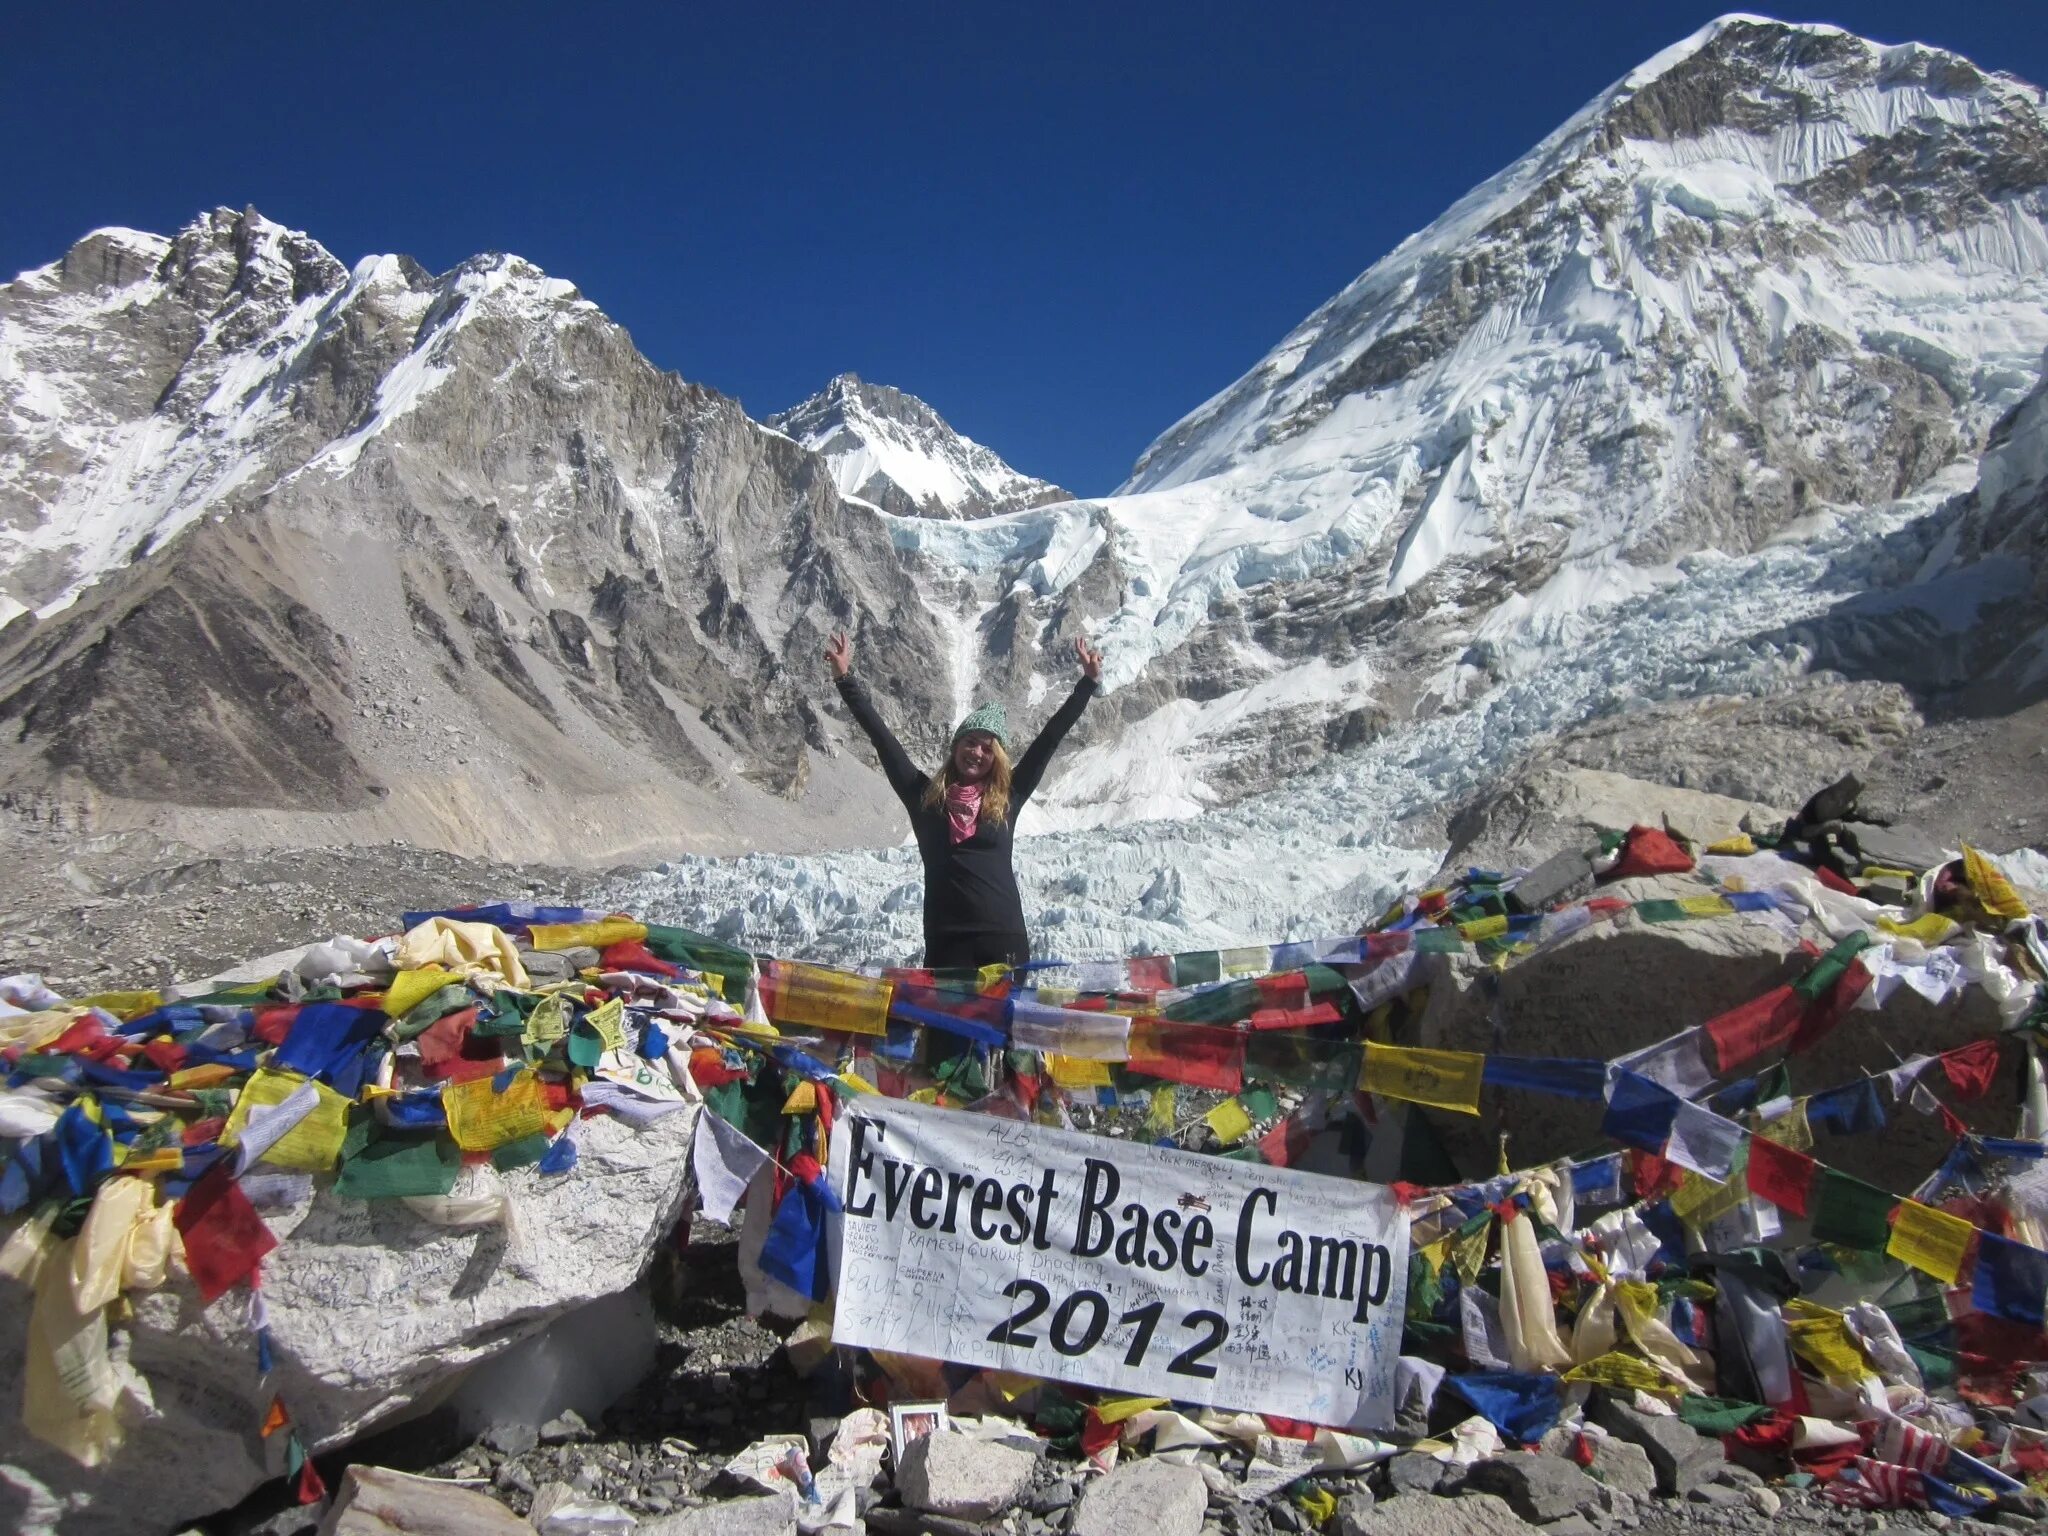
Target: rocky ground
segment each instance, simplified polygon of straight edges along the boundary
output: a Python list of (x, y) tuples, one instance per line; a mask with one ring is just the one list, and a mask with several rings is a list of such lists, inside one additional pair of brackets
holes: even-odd
[(147, 986), (203, 978), (244, 961), (340, 934), (363, 937), (394, 931), (404, 910), (505, 899), (574, 903), (606, 876), (602, 871), (495, 863), (403, 844), (207, 854), (141, 833), (87, 838), (6, 816), (0, 819), (0, 975), (32, 970), (70, 996), (110, 987)]
[[(1810, 1488), (1764, 1478), (1723, 1458), (1719, 1444), (1669, 1419), (1656, 1421), (1610, 1404), (1594, 1406), (1593, 1464), (1584, 1472), (1569, 1455), (1571, 1436), (1557, 1432), (1541, 1446), (1457, 1469), (1412, 1452), (1366, 1470), (1316, 1474), (1269, 1492), (1246, 1486), (1254, 1457), (1237, 1444), (1202, 1451), (1191, 1464), (1131, 1455), (1107, 1478), (1041, 1444), (1035, 1457), (979, 1442), (963, 1446), (958, 1466), (897, 1478), (887, 1469), (860, 1506), (868, 1531), (943, 1536), (1253, 1536), (1320, 1531), (1329, 1536), (1547, 1536), (1670, 1536), (1707, 1530), (1743, 1536), (1939, 1531), (1968, 1536), (2039, 1524), (2032, 1507), (1990, 1512), (1981, 1521), (1910, 1511), (1841, 1510)], [(839, 1422), (791, 1367), (779, 1336), (746, 1318), (731, 1231), (700, 1224), (686, 1250), (662, 1254), (648, 1283), (661, 1318), (657, 1363), (641, 1384), (592, 1425), (571, 1413), (540, 1427), (496, 1424), (472, 1441), (452, 1442), (428, 1417), (321, 1462), (330, 1487), (338, 1487), (349, 1462), (391, 1466), (490, 1497), (515, 1516), (527, 1516), (548, 1484), (564, 1485), (585, 1506), (608, 1506), (611, 1525), (540, 1526), (541, 1531), (683, 1536), (795, 1530), (782, 1509), (722, 1469), (739, 1450), (768, 1435), (807, 1436), (816, 1467)], [(273, 1484), (242, 1507), (187, 1536), (303, 1536), (319, 1518)], [(1314, 1490), (1336, 1501), (1319, 1525)]]

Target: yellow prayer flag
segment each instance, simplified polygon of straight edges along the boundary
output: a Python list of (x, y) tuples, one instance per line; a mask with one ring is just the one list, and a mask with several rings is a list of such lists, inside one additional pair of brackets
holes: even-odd
[(1482, 1054), (1382, 1045), (1370, 1042), (1365, 1045), (1361, 1081), (1362, 1090), (1391, 1098), (1474, 1114), (1478, 1113), (1484, 1063)]
[(1508, 928), (1508, 918), (1504, 915), (1496, 914), (1477, 919), (1458, 925), (1458, 931), (1465, 940), (1475, 943), (1487, 939), (1504, 935)]
[(1669, 1197), (1673, 1212), (1688, 1226), (1698, 1228), (1739, 1207), (1747, 1194), (1746, 1177), (1732, 1177), (1725, 1184), (1686, 1169), (1678, 1189)]
[(864, 1078), (852, 1072), (843, 1072), (838, 1075), (838, 1082), (842, 1087), (850, 1089), (856, 1094), (869, 1095), (877, 1094), (879, 1090)]
[(1169, 1400), (1162, 1397), (1128, 1396), (1108, 1399), (1096, 1405), (1095, 1414), (1100, 1422), (1106, 1424), (1121, 1423), (1141, 1412), (1167, 1405)]
[(520, 1071), (502, 1094), (493, 1092), (493, 1078), (484, 1077), (447, 1085), (443, 1091), (443, 1104), (452, 1137), (464, 1151), (487, 1151), (545, 1129), (546, 1105), (539, 1079), (532, 1071)]
[(1710, 894), (1678, 898), (1678, 906), (1689, 916), (1699, 918), (1719, 917), (1733, 914), (1736, 909), (1722, 896)]
[(112, 991), (96, 993), (82, 998), (71, 1000), (70, 1006), (77, 1009), (99, 1008), (126, 1022), (143, 1016), (163, 1006), (163, 997), (159, 991)]
[(120, 1163), (123, 1172), (130, 1174), (150, 1174), (181, 1171), (183, 1164), (183, 1149), (178, 1146), (166, 1146), (142, 1152), (131, 1152)]
[(2029, 916), (2029, 909), (1994, 861), (1977, 849), (1965, 844), (1963, 848), (1966, 879), (1977, 899), (1987, 912), (2002, 918), (2013, 919)]
[(1237, 1098), (1233, 1097), (1218, 1104), (1203, 1117), (1222, 1145), (1233, 1145), (1242, 1140), (1252, 1129), (1252, 1121)]
[(1227, 978), (1262, 975), (1271, 970), (1271, 948), (1261, 945), (1218, 950), (1220, 974)]
[(1705, 852), (1712, 855), (1737, 856), (1745, 856), (1756, 853), (1757, 849), (1753, 839), (1746, 833), (1739, 833), (1734, 836), (1722, 839), (1707, 846)]
[(1910, 922), (1901, 922), (1893, 918), (1881, 916), (1876, 921), (1880, 930), (1896, 936), (1909, 938), (1929, 947), (1938, 947), (1960, 932), (1960, 925), (1950, 918), (1931, 911)]
[(1171, 1134), (1174, 1128), (1177, 1102), (1175, 1089), (1168, 1085), (1152, 1089), (1147, 1115), (1146, 1128), (1156, 1136)]
[(1011, 968), (1006, 964), (998, 962), (980, 967), (977, 973), (978, 990), (985, 992), (1008, 977)]
[(885, 1035), (893, 991), (893, 982), (793, 961), (770, 960), (763, 975), (763, 1004), (774, 1023), (872, 1035)]
[(1955, 1285), (1975, 1229), (1970, 1222), (1906, 1198), (1900, 1203), (1886, 1250), (1888, 1255), (1931, 1275), (1948, 1285)]
[(1063, 1007), (1069, 1006), (1080, 997), (1077, 989), (1067, 987), (1041, 986), (1035, 989), (1035, 1000), (1043, 1005)]
[(815, 1113), (817, 1106), (817, 1096), (815, 1084), (809, 1081), (802, 1081), (792, 1090), (783, 1104), (781, 1112), (786, 1115)]
[(1487, 1248), (1495, 1220), (1490, 1217), (1476, 1224), (1471, 1232), (1454, 1232), (1451, 1236), (1451, 1249), (1453, 1264), (1462, 1281), (1468, 1285), (1476, 1281), (1484, 1266)]
[[(317, 1101), (312, 1111), (265, 1152), (261, 1161), (280, 1168), (302, 1171), (328, 1171), (336, 1165), (347, 1130), (347, 1116), (351, 1101), (325, 1084), (312, 1081)], [(261, 1067), (244, 1086), (219, 1140), (223, 1146), (235, 1147), (254, 1110), (280, 1104), (308, 1083), (305, 1077)]]
[(1046, 1067), (1055, 1084), (1064, 1089), (1090, 1089), (1110, 1086), (1112, 1081), (1107, 1063), (1048, 1052), (1043, 1057)]
[(1785, 1308), (1787, 1334), (1795, 1353), (1815, 1367), (1832, 1385), (1853, 1386), (1872, 1372), (1841, 1313), (1795, 1297)]
[(625, 1050), (627, 1045), (624, 1027), (624, 1004), (622, 999), (613, 997), (586, 1015), (586, 1021), (597, 1034), (607, 1050)]
[(538, 951), (557, 951), (585, 947), (602, 950), (616, 943), (645, 939), (649, 933), (646, 924), (624, 918), (608, 918), (591, 922), (532, 925), (529, 930), (531, 946)]
[(560, 993), (552, 993), (542, 997), (526, 1019), (522, 1035), (524, 1042), (543, 1051), (568, 1033), (569, 1013), (566, 1000)]
[(1670, 1395), (1681, 1390), (1655, 1367), (1638, 1357), (1611, 1350), (1565, 1372), (1562, 1378), (1567, 1383), (1585, 1382), (1623, 1390), (1639, 1390)]
[(1338, 1501), (1328, 1489), (1305, 1483), (1297, 1484), (1291, 1495), (1294, 1502), (1307, 1518), (1312, 1528), (1320, 1529), (1329, 1523), (1336, 1511)]
[(236, 1075), (235, 1069), (223, 1063), (208, 1063), (197, 1066), (184, 1068), (170, 1074), (166, 1085), (173, 1090), (180, 1091), (215, 1086), (230, 1079)]
[(423, 1001), (445, 986), (463, 979), (460, 975), (440, 967), (429, 967), (398, 972), (385, 990), (382, 1011), (391, 1018), (402, 1017)]

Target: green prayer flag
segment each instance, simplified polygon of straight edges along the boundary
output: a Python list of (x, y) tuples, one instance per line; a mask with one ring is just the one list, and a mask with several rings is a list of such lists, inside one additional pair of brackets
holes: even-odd
[(648, 950), (659, 959), (697, 970), (710, 972), (742, 982), (752, 971), (753, 957), (746, 951), (683, 928), (649, 924), (645, 942)]
[(586, 1022), (580, 1020), (572, 1026), (567, 1039), (567, 1055), (571, 1064), (586, 1070), (594, 1069), (602, 1057), (604, 1050), (603, 1041), (594, 1028)]
[(1869, 931), (1858, 930), (1839, 942), (1802, 977), (1792, 984), (1795, 992), (1810, 1001), (1818, 998), (1831, 989), (1846, 971), (1851, 962), (1873, 941)]
[(232, 1112), (237, 1091), (226, 1088), (196, 1088), (184, 1090), (195, 1101), (201, 1119), (227, 1118)]
[(1888, 1192), (1832, 1168), (1822, 1167), (1817, 1185), (1812, 1230), (1813, 1240), (1858, 1250), (1881, 1251), (1888, 1241), (1890, 1229), (1887, 1218), (1898, 1200)]
[(1214, 982), (1221, 979), (1221, 958), (1218, 951), (1205, 951), (1174, 954), (1174, 982), (1177, 987), (1187, 987)]
[(1919, 1367), (1926, 1387), (1937, 1391), (1954, 1386), (1958, 1373), (1955, 1357), (1951, 1354), (1930, 1350), (1902, 1341), (1908, 1354)]
[(1362, 1048), (1358, 1043), (1321, 1039), (1292, 1030), (1256, 1031), (1246, 1037), (1245, 1073), (1249, 1080), (1269, 1082), (1297, 1088), (1347, 1092), (1356, 1087), (1361, 1070)]
[(454, 983), (440, 988), (423, 999), (390, 1026), (391, 1035), (399, 1043), (413, 1039), (447, 1014), (469, 1006), (474, 1001), (466, 984)]
[(1419, 953), (1463, 953), (1465, 946), (1464, 938), (1454, 928), (1424, 927), (1413, 931), (1413, 950)]
[(500, 1171), (507, 1171), (537, 1163), (547, 1152), (550, 1140), (545, 1133), (535, 1132), (497, 1147), (492, 1153), (493, 1166)]
[(1730, 1433), (1770, 1413), (1771, 1409), (1765, 1405), (1715, 1397), (1686, 1394), (1679, 1401), (1676, 1411), (1680, 1420), (1702, 1434), (1717, 1437)]
[(352, 1119), (343, 1143), (341, 1169), (334, 1188), (339, 1197), (364, 1200), (447, 1194), (453, 1187), (461, 1166), (461, 1153), (450, 1137), (441, 1131), (397, 1132), (379, 1126), (371, 1113), (357, 1112)]
[(1268, 1121), (1278, 1115), (1277, 1096), (1267, 1087), (1253, 1087), (1239, 1094), (1239, 1103), (1249, 1118), (1256, 1123)]
[(1656, 924), (1685, 921), (1689, 915), (1679, 901), (1670, 899), (1648, 899), (1636, 903), (1633, 910), (1638, 919), (1646, 923)]

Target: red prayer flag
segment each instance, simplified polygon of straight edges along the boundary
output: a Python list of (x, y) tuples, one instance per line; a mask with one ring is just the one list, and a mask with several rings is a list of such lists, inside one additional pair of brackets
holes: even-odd
[(1810, 1216), (1810, 1198), (1817, 1171), (1814, 1160), (1802, 1152), (1756, 1136), (1749, 1141), (1748, 1181), (1750, 1190), (1757, 1196), (1797, 1216)]
[(60, 1054), (82, 1054), (104, 1044), (107, 1038), (104, 1026), (96, 1016), (89, 1014), (75, 1022), (44, 1047), (48, 1052)]
[(287, 1006), (256, 1009), (250, 1031), (253, 1037), (273, 1046), (282, 1045), (299, 1013), (299, 1006)]
[(327, 1498), (328, 1490), (309, 1454), (304, 1460), (300, 1470), (297, 1489), (298, 1500), (303, 1506), (317, 1503)]
[(1131, 989), (1138, 992), (1154, 993), (1175, 987), (1173, 961), (1170, 955), (1131, 957), (1126, 963), (1128, 982)]
[(1712, 1019), (1702, 1026), (1714, 1049), (1717, 1073), (1726, 1074), (1790, 1041), (1806, 1011), (1806, 1002), (1788, 983)]
[(1256, 978), (1255, 987), (1261, 998), (1261, 1007), (1267, 1009), (1303, 1009), (1309, 1006), (1309, 989), (1307, 976), (1299, 970)]
[(1981, 1040), (1941, 1055), (1937, 1059), (1958, 1097), (1967, 1102), (1983, 1096), (1991, 1088), (2000, 1059), (1999, 1040), (1994, 1037)]
[(1323, 1002), (1300, 1008), (1267, 1007), (1254, 1010), (1249, 1017), (1250, 1027), (1256, 1031), (1310, 1028), (1343, 1021), (1342, 1011), (1333, 1003)]
[(422, 1067), (427, 1077), (440, 1081), (460, 1083), (478, 1078), (493, 1076), (505, 1066), (502, 1037), (478, 1037), (472, 1034), (478, 1010), (473, 1006), (443, 1016), (417, 1037)]
[(1639, 1199), (1653, 1200), (1678, 1189), (1683, 1180), (1685, 1171), (1680, 1165), (1670, 1162), (1661, 1156), (1638, 1148), (1631, 1151), (1633, 1186)]
[(1605, 881), (1661, 874), (1688, 872), (1694, 868), (1694, 859), (1662, 829), (1638, 825), (1630, 829), (1615, 864), (1600, 877)]
[(1289, 1137), (1290, 1119), (1282, 1118), (1257, 1143), (1258, 1149), (1269, 1165), (1280, 1167), (1290, 1166), (1293, 1155)]
[(254, 1275), (261, 1260), (278, 1242), (230, 1173), (226, 1163), (220, 1163), (200, 1179), (174, 1210), (174, 1223), (183, 1240), (186, 1262), (204, 1302), (210, 1303), (238, 1283)]
[(682, 976), (683, 968), (654, 956), (648, 949), (644, 940), (633, 939), (618, 942), (602, 950), (600, 954), (600, 965), (603, 970), (641, 972), (674, 979)]
[(1821, 884), (1840, 893), (1851, 895), (1861, 895), (1855, 885), (1833, 870), (1824, 865), (1815, 867), (1815, 876)]
[(1153, 1077), (1234, 1094), (1242, 1089), (1246, 1036), (1233, 1029), (1178, 1023), (1158, 1018), (1142, 1017), (1133, 1020), (1129, 1041), (1128, 1069)]
[(1808, 1004), (1787, 1050), (1795, 1054), (1809, 1049), (1832, 1031), (1871, 982), (1871, 974), (1859, 959), (1851, 962), (1829, 990)]
[(168, 1039), (156, 1039), (143, 1046), (141, 1054), (152, 1064), (167, 1074), (181, 1070), (186, 1062), (187, 1053), (186, 1048)]

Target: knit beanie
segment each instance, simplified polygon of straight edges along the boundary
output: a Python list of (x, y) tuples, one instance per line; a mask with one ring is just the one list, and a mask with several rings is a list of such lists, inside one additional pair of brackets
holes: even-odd
[(1007, 750), (1005, 707), (999, 702), (988, 702), (980, 705), (959, 724), (953, 736), (955, 742), (970, 732), (984, 732), (993, 736), (999, 745)]

